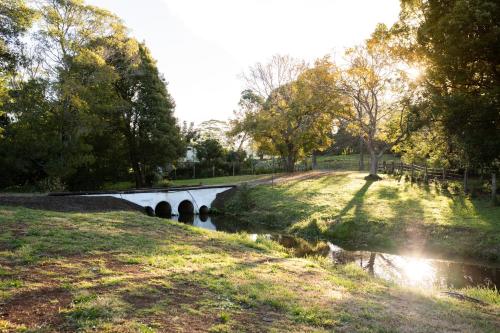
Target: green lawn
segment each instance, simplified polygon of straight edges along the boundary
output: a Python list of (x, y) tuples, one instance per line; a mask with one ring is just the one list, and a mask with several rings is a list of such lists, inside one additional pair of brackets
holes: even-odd
[[(350, 154), (348, 155), (330, 155), (318, 156), (317, 160), (317, 164), (318, 168), (328, 168), (340, 170), (358, 170), (359, 160), (359, 154)], [(385, 161), (389, 162), (394, 161), (397, 163), (400, 159), (391, 154), (384, 154), (379, 160), (380, 165)], [(364, 158), (365, 171), (369, 168), (370, 156), (365, 153)]]
[[(250, 181), (268, 178), (272, 175), (261, 174), (259, 175), (244, 175), (232, 176), (216, 177), (208, 178), (186, 179), (175, 180), (161, 181), (157, 184), (154, 185), (157, 187), (180, 186), (205, 185), (218, 185), (233, 184), (237, 184)], [(115, 190), (117, 191), (131, 189), (135, 187), (134, 183), (127, 181), (121, 182), (104, 184), (103, 190)]]
[(271, 177), (271, 175), (262, 174), (260, 175), (244, 175), (232, 176), (218, 177), (197, 179), (193, 179), (175, 180), (169, 182), (174, 186), (200, 185), (210, 185), (233, 184), (237, 184), (250, 181), (264, 179)]
[[(317, 159), (318, 162), (329, 161), (341, 161), (356, 162), (356, 164), (359, 160), (359, 154), (350, 154), (348, 155), (330, 155), (318, 156)], [(397, 157), (391, 154), (384, 154), (380, 159), (379, 161), (400, 161), (399, 157)], [(370, 157), (369, 155), (365, 153), (364, 158), (366, 163), (369, 161)]]
[(500, 327), (500, 298), (495, 291), (471, 289), (461, 291), (488, 301), (489, 305), (476, 305), (451, 298), (432, 290), (424, 291), (403, 288), (370, 277), (365, 271), (354, 265), (334, 266), (326, 259), (294, 258), (276, 243), (260, 238), (253, 242), (248, 236), (210, 232), (133, 212), (83, 214), (77, 213), (58, 213), (0, 206), (0, 331), (7, 332), (311, 332), (498, 332)]
[(287, 182), (277, 186), (261, 186), (251, 189), (243, 196), (237, 196), (226, 204), (226, 210), (239, 215), (244, 220), (251, 223), (259, 223), (278, 230), (298, 234), (307, 238), (321, 238), (332, 239), (349, 248), (367, 248), (386, 251), (421, 251), (444, 257), (455, 256), (464, 256), (492, 260), (500, 260), (500, 207), (493, 207), (487, 198), (474, 200), (462, 195), (453, 195), (434, 185), (418, 185), (385, 176), (384, 180), (377, 182), (368, 182), (364, 180), (365, 173), (351, 172), (337, 172), (318, 178)]

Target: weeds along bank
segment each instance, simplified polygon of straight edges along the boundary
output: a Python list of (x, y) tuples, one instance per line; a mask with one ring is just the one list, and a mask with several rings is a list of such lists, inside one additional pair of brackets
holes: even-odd
[(475, 332), (497, 332), (500, 326), (500, 300), (497, 291), (475, 288), (458, 291), (482, 300), (488, 304), (479, 305), (451, 298), (436, 290), (422, 291), (400, 287), (371, 277), (356, 265), (336, 266), (319, 258), (295, 258), (274, 242), (261, 238), (254, 241), (246, 235), (209, 232), (162, 219), (148, 217), (138, 212), (76, 213), (62, 213), (0, 206), (0, 332), (40, 331), (119, 332), (155, 332), (174, 331), (207, 332), (354, 332), (404, 331), (409, 332), (454, 331)]
[(330, 239), (347, 248), (366, 248), (383, 251), (424, 252), (440, 257), (467, 257), (495, 261), (500, 260), (500, 207), (492, 205), (488, 198), (472, 198), (459, 193), (454, 194), (440, 186), (419, 184), (387, 177), (381, 181), (373, 182), (363, 180), (366, 174), (355, 172), (335, 172), (315, 178), (307, 179), (293, 180), (272, 186), (267, 185), (241, 189), (236, 195), (225, 201), (223, 208), (226, 214), (232, 214), (245, 223), (256, 224), (282, 232), (297, 234), (308, 239)]

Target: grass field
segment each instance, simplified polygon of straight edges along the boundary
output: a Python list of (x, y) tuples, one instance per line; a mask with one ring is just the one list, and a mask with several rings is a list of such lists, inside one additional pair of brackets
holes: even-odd
[(422, 291), (403, 288), (369, 277), (365, 271), (354, 265), (334, 266), (325, 259), (311, 258), (305, 259), (293, 258), (276, 243), (259, 238), (255, 242), (245, 235), (210, 232), (158, 218), (151, 218), (136, 212), (120, 212), (87, 214), (73, 213), (57, 213), (19, 208), (0, 207), (0, 332), (282, 332), (498, 332), (500, 328), (500, 296), (494, 291), (468, 289), (461, 291), (482, 299), (489, 305), (477, 305), (447, 297), (435, 291)]
[(260, 175), (245, 175), (231, 176), (219, 177), (196, 179), (173, 180), (169, 182), (174, 186), (200, 185), (209, 185), (232, 184), (236, 184), (249, 181), (260, 180), (265, 179), (271, 177), (271, 175), (262, 174)]
[[(319, 168), (329, 168), (351, 170), (358, 170), (359, 162), (359, 154), (351, 154), (347, 155), (326, 155), (317, 157), (317, 164)], [(399, 162), (400, 158), (395, 156), (391, 154), (385, 154), (379, 159), (379, 163), (382, 163), (384, 161), (392, 161)], [(368, 154), (364, 154), (364, 160), (365, 170), (369, 168), (370, 157)]]
[[(243, 175), (231, 176), (217, 177), (205, 178), (189, 179), (185, 179), (162, 181), (154, 185), (157, 187), (180, 186), (208, 185), (210, 185), (238, 184), (244, 182), (263, 179), (270, 177), (271, 175), (261, 174), (259, 175)], [(103, 190), (124, 190), (131, 189), (135, 187), (134, 183), (128, 181), (119, 182), (106, 184), (103, 188)]]
[(351, 172), (336, 172), (317, 178), (288, 182), (275, 186), (261, 186), (247, 190), (246, 194), (237, 196), (227, 204), (227, 210), (252, 223), (259, 223), (290, 233), (295, 233), (310, 239), (321, 238), (332, 239), (349, 248), (367, 248), (385, 251), (424, 251), (440, 257), (462, 256), (492, 260), (500, 260), (500, 206), (493, 207), (487, 198), (473, 200), (466, 196), (458, 194), (454, 195), (436, 185), (419, 185), (388, 177), (380, 182), (368, 182), (364, 180), (365, 173)]
[[(348, 155), (330, 155), (318, 156), (317, 159), (318, 162), (329, 161), (341, 161), (356, 162), (356, 164), (359, 160), (359, 154), (350, 154)], [(400, 161), (399, 157), (397, 157), (391, 154), (385, 154), (378, 160), (381, 161)], [(365, 153), (364, 158), (366, 164), (369, 161), (370, 157), (369, 155)]]

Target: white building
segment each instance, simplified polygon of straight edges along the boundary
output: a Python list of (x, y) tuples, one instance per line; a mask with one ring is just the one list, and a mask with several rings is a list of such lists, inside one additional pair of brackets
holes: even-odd
[(185, 157), (181, 158), (180, 161), (183, 162), (199, 162), (198, 158), (197, 157), (196, 150), (194, 147), (190, 146), (189, 145), (186, 149), (186, 152)]

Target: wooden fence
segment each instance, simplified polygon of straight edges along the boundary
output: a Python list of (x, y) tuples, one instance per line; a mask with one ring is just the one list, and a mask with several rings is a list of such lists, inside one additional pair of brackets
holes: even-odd
[[(378, 171), (389, 174), (410, 174), (412, 179), (420, 179), (424, 181), (434, 180), (435, 181), (445, 181), (454, 180), (463, 182), (463, 190), (467, 193), (469, 189), (467, 169), (463, 170), (456, 169), (436, 168), (432, 168), (415, 164), (407, 164), (400, 162), (391, 161), (389, 162), (383, 161), (378, 167)], [(497, 202), (497, 186), (496, 175), (493, 171), (491, 175), (491, 199), (495, 205)]]
[[(463, 182), (463, 188), (466, 193), (469, 189), (469, 178), (467, 169), (458, 169), (436, 168), (415, 164), (407, 164), (400, 161), (390, 160), (388, 161), (384, 160), (379, 162), (378, 167), (378, 171), (381, 173), (400, 175), (406, 174), (411, 176), (411, 180), (421, 180), (425, 182), (430, 181), (459, 181)], [(359, 162), (351, 160), (350, 161), (336, 160), (332, 160), (328, 161), (323, 161), (316, 166), (315, 169), (346, 170), (359, 170)], [(496, 173), (491, 173), (491, 198), (493, 202), (497, 202), (497, 188)]]
[(379, 172), (391, 174), (402, 174), (406, 172), (410, 173), (412, 177), (419, 177), (428, 180), (432, 179), (445, 181), (446, 180), (467, 180), (467, 174), (466, 170), (462, 171), (458, 169), (432, 168), (415, 164), (406, 164), (402, 162), (398, 162), (392, 161), (388, 162), (384, 161), (378, 165)]

